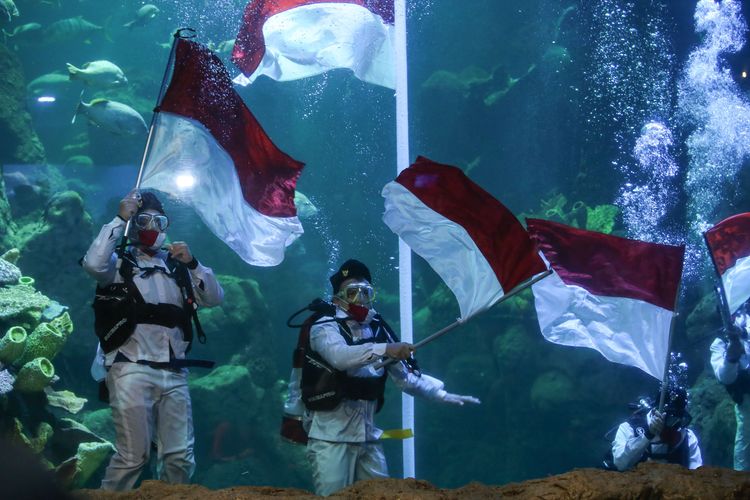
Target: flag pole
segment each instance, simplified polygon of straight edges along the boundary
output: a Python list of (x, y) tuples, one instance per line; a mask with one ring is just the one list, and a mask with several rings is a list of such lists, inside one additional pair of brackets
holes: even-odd
[(678, 285), (674, 305), (673, 313), (670, 324), (664, 369), (658, 407), (658, 411), (661, 413), (665, 404), (666, 392), (668, 385), (669, 366), (670, 362), (673, 333), (675, 327), (676, 319), (678, 315), (677, 310), (679, 301), (682, 278), (680, 278), (680, 282)]
[(707, 238), (707, 231), (703, 235), (704, 241), (708, 249), (708, 253), (715, 271), (718, 278), (718, 282), (716, 286), (717, 297), (719, 302), (719, 307), (720, 313), (724, 326), (728, 332), (731, 322), (731, 311), (729, 310), (729, 306), (721, 274)]
[[(173, 35), (173, 40), (168, 59), (161, 83), (159, 92), (150, 122), (147, 139), (144, 150), (135, 185), (134, 190), (138, 190), (140, 187), (144, 168), (150, 152), (153, 134), (155, 128), (157, 117), (160, 112), (160, 108), (171, 72), (175, 57), (177, 43), (178, 39), (188, 39), (196, 37), (195, 30), (191, 28), (179, 28)], [(118, 252), (121, 256), (125, 249), (127, 241), (127, 237), (132, 219), (128, 219)], [(183, 36), (183, 32), (188, 33)]]
[[(406, 13), (406, 0), (394, 0), (394, 15), (396, 90), (397, 175), (409, 166), (409, 132), (408, 99), (407, 48)], [(412, 294), (412, 273), (411, 250), (401, 238), (399, 238), (399, 263), (400, 327), (401, 337), (403, 341), (411, 343), (413, 339)], [(403, 478), (416, 477), (414, 452), (415, 448), (414, 437), (403, 440), (402, 450), (403, 458)], [(414, 430), (414, 401), (412, 396), (402, 393), (402, 428)]]
[[(464, 318), (460, 318), (453, 323), (432, 334), (413, 345), (415, 350), (441, 337), (462, 324), (514, 296), (541, 280), (552, 274), (553, 270), (549, 269), (520, 284), (491, 305), (481, 308)], [(378, 363), (373, 366), (376, 369), (395, 363), (398, 360), (390, 359)]]

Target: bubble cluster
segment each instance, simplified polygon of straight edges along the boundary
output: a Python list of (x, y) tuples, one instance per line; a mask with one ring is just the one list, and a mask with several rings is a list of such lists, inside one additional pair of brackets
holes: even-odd
[(688, 208), (691, 236), (693, 240), (699, 241), (701, 233), (715, 223), (720, 215), (718, 210), (734, 183), (743, 161), (750, 156), (750, 105), (734, 80), (723, 56), (737, 51), (744, 45), (747, 26), (742, 16), (740, 3), (733, 0), (716, 1), (712, 0), (699, 0), (695, 13), (696, 31), (703, 36), (702, 42), (689, 56), (679, 87), (678, 102), (681, 121), (692, 130), (687, 139), (686, 144), (689, 156), (689, 164), (686, 182), (686, 190), (689, 197)]

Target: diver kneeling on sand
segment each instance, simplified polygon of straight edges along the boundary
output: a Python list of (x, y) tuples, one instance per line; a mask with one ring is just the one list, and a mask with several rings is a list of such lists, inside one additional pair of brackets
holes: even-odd
[(611, 448), (612, 456), (608, 468), (625, 471), (644, 461), (653, 461), (678, 464), (694, 470), (703, 464), (698, 441), (692, 430), (688, 428), (692, 418), (687, 411), (687, 391), (683, 388), (677, 387), (666, 390), (665, 403), (662, 411), (657, 410), (660, 394), (653, 398), (641, 398), (638, 403), (630, 405), (635, 411), (627, 421), (620, 424)]
[[(452, 404), (479, 403), (478, 399), (446, 392), (441, 381), (419, 372), (411, 355), (414, 349), (411, 344), (400, 342), (393, 331), (372, 307), (374, 292), (368, 267), (356, 260), (347, 260), (330, 279), (333, 289), (332, 305), (318, 299), (308, 307), (315, 312), (302, 326), (301, 330), (285, 410), (286, 418), (282, 427), (282, 435), (307, 444), (307, 453), (312, 465), (315, 492), (320, 495), (328, 495), (359, 480), (389, 477), (382, 447), (377, 440), (384, 438), (382, 431), (374, 426), (374, 416), (383, 406), (385, 383), (388, 376), (406, 393), (435, 401)], [(398, 361), (383, 367), (374, 366), (384, 358)], [(302, 421), (302, 429), (294, 426), (296, 416)]]
[[(99, 339), (99, 347), (92, 371), (98, 380), (105, 378), (116, 432), (116, 452), (109, 463), (101, 488), (113, 490), (132, 490), (149, 458), (152, 440), (157, 445), (157, 477), (171, 483), (188, 483), (195, 469), (191, 404), (187, 381), (187, 366), (211, 366), (211, 362), (185, 359), (193, 338), (192, 322), (196, 325), (200, 342), (206, 339), (197, 320), (196, 305), (215, 306), (223, 301), (223, 291), (211, 269), (200, 264), (192, 255), (186, 242), (174, 242), (163, 247), (169, 222), (161, 203), (154, 194), (134, 191), (121, 200), (117, 216), (103, 227), (82, 260), (83, 268), (97, 280), (97, 293), (94, 302), (96, 332)], [(130, 246), (118, 245), (129, 222)]]

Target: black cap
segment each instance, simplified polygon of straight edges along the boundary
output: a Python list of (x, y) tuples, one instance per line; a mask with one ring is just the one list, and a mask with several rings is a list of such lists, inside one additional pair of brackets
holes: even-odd
[(346, 280), (354, 278), (364, 279), (371, 283), (372, 281), (369, 269), (361, 262), (354, 259), (350, 259), (345, 262), (334, 275), (329, 278), (332, 285), (334, 295), (338, 292), (341, 285)]
[(159, 200), (154, 193), (148, 192), (141, 192), (141, 204), (139, 208), (138, 207), (138, 212), (142, 212), (150, 209), (158, 212), (164, 215), (165, 214), (162, 203)]

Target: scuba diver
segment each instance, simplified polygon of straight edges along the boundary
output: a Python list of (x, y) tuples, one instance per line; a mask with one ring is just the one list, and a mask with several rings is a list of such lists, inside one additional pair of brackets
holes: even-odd
[[(213, 366), (212, 362), (184, 359), (192, 343), (194, 322), (201, 343), (205, 338), (196, 315), (196, 305), (215, 306), (223, 301), (223, 291), (212, 271), (197, 261), (186, 243), (177, 241), (163, 247), (169, 222), (161, 203), (153, 193), (133, 191), (120, 201), (118, 214), (112, 221), (104, 225), (80, 263), (98, 284), (94, 302), (95, 324), (99, 345), (92, 372), (96, 379), (105, 379), (116, 433), (116, 451), (107, 467), (101, 488), (111, 490), (131, 490), (149, 460), (153, 441), (157, 452), (157, 477), (169, 483), (188, 483), (195, 469), (193, 427), (186, 366)], [(128, 226), (128, 238), (132, 244), (126, 248), (123, 236)]]
[[(363, 263), (353, 259), (346, 261), (330, 279), (333, 290), (333, 305), (317, 300), (309, 308), (317, 310), (309, 329), (309, 339), (300, 335), (305, 349), (299, 391), (294, 376), (290, 383), (290, 394), (298, 394), (304, 404), (303, 427), (307, 435), (307, 455), (311, 463), (316, 495), (328, 495), (359, 480), (389, 477), (383, 448), (378, 442), (384, 432), (374, 426), (374, 416), (383, 405), (386, 378), (390, 377), (403, 392), (435, 401), (452, 404), (481, 403), (477, 398), (448, 393), (440, 380), (420, 373), (412, 357), (413, 345), (399, 341), (395, 334), (373, 307), (374, 292), (370, 271)], [(382, 368), (373, 365), (384, 358), (393, 361)], [(287, 401), (286, 409), (293, 407), (295, 402)]]
[(702, 459), (698, 441), (692, 430), (688, 428), (691, 418), (687, 410), (687, 392), (684, 388), (667, 389), (663, 411), (657, 409), (660, 394), (658, 392), (655, 398), (642, 398), (636, 403), (629, 406), (636, 410), (627, 421), (620, 424), (611, 447), (613, 468), (620, 471), (625, 471), (644, 461), (653, 461), (679, 464), (691, 470), (702, 466)]
[(750, 471), (750, 397), (746, 397), (750, 392), (750, 342), (748, 338), (748, 331), (750, 327), (750, 307), (746, 301), (732, 316), (724, 338), (716, 338), (710, 346), (712, 368), (718, 381), (725, 386), (735, 404), (736, 430), (734, 448), (734, 469), (740, 471)]

